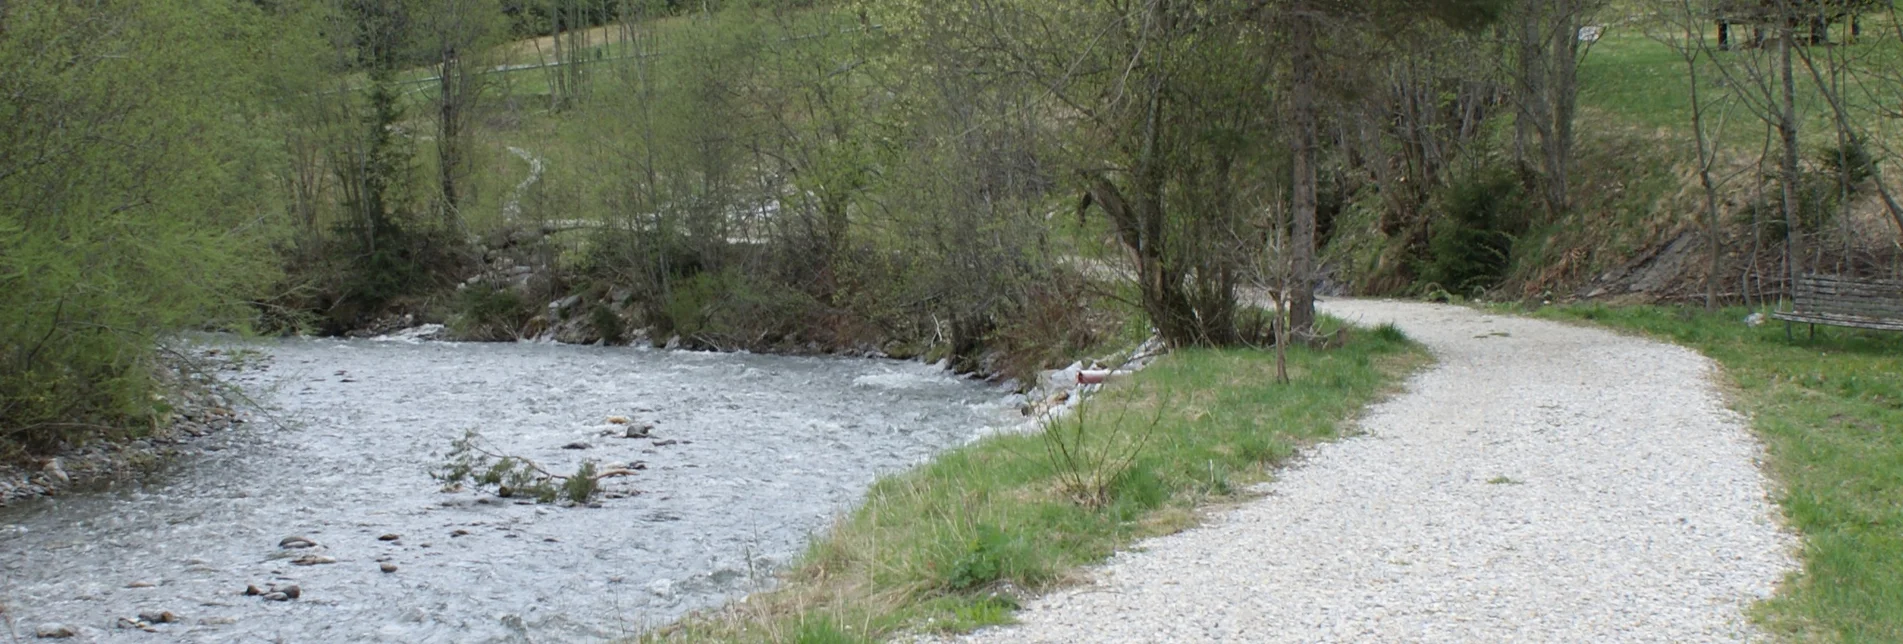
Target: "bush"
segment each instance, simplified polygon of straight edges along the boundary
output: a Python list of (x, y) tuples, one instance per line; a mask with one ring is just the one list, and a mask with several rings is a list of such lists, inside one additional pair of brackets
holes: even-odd
[(478, 283), (460, 291), (454, 303), (454, 312), (449, 321), (449, 329), (457, 338), (481, 341), (502, 341), (516, 339), (538, 311), (519, 293), (513, 289)]
[(664, 340), (667, 335), (677, 335), (696, 346), (724, 349), (751, 346), (769, 339), (796, 336), (803, 330), (813, 328), (823, 310), (810, 296), (788, 287), (775, 285), (735, 270), (716, 273), (701, 273), (676, 283), (668, 290), (660, 307), (660, 319), (649, 321), (656, 326), (656, 340)]
[(229, 62), (252, 48), (246, 13), (235, 3), (120, 2), (35, 4), (0, 9), (7, 36), (0, 37), (0, 69), (6, 69), (5, 133), (0, 139), (0, 296), (0, 457), (83, 441), (112, 427), (148, 426), (166, 411), (155, 399), (156, 342), (178, 329), (241, 327), (247, 312), (243, 301), (268, 283), (272, 273), (259, 215), (273, 208), (257, 198), (268, 178), (266, 142), (243, 129), (252, 121), (230, 110), (250, 103), (250, 81)]
[(1444, 290), (1463, 295), (1477, 293), (1496, 286), (1504, 276), (1511, 257), (1514, 233), (1524, 227), (1524, 213), (1527, 206), (1521, 185), (1510, 173), (1496, 169), (1483, 169), (1470, 176), (1456, 179), (1434, 201), (1438, 216), (1431, 225), (1426, 259), (1420, 268), (1418, 286), (1437, 285)]

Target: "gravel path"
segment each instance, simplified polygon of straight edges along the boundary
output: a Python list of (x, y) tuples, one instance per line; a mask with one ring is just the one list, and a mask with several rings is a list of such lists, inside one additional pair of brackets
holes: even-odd
[(1727, 410), (1711, 380), (1713, 364), (1692, 350), (1598, 330), (1430, 304), (1339, 300), (1324, 305), (1324, 311), (1365, 325), (1391, 321), (1432, 349), (1440, 362), (1411, 380), (1406, 393), (1373, 407), (1359, 425), (1366, 434), (1319, 447), (1268, 485), (1265, 497), (1214, 519), (1209, 526), (1148, 542), (1099, 569), (1095, 583), (1034, 600), (1020, 616), (1024, 624), (974, 633), (967, 641), (1036, 642), (1338, 641), (1343, 642), (1702, 642), (1758, 639), (1744, 613), (1750, 602), (1770, 594), (1792, 563), (1793, 538), (1780, 529), (1758, 464), (1759, 448), (1739, 415)]

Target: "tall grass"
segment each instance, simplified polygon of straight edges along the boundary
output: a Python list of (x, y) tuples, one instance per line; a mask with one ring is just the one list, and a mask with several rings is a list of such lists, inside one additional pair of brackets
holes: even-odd
[(1293, 384), (1275, 385), (1273, 354), (1249, 350), (1197, 350), (1174, 353), (1126, 380), (1116, 382), (1086, 404), (1085, 421), (1099, 445), (1142, 439), (1142, 448), (1126, 470), (1117, 471), (1100, 501), (1082, 504), (1064, 484), (1071, 475), (1049, 457), (1039, 435), (999, 435), (950, 452), (917, 469), (877, 482), (861, 507), (839, 520), (785, 576), (782, 588), (648, 637), (654, 640), (791, 641), (855, 641), (917, 631), (956, 632), (1008, 620), (1019, 596), (1071, 582), (1078, 567), (1098, 561), (1138, 539), (1174, 532), (1196, 524), (1199, 506), (1243, 498), (1245, 486), (1261, 480), (1305, 445), (1338, 436), (1355, 413), (1427, 359), (1424, 351), (1392, 328), (1355, 334), (1344, 349), (1293, 348), (1289, 354)]
[(1751, 328), (1742, 322), (1750, 310), (1735, 308), (1713, 313), (1663, 307), (1621, 307), (1586, 306), (1543, 310), (1545, 316), (1589, 321), (1661, 337), (1699, 350), (1719, 362), (1737, 390), (1737, 405), (1752, 416), (1753, 426), (1768, 448), (1769, 467), (1782, 484), (1778, 499), (1791, 526), (1803, 534), (1802, 570), (1757, 610), (1760, 620), (1781, 634), (1803, 641), (1903, 642), (1903, 376), (1903, 334), (1820, 327), (1815, 341), (1800, 330), (1796, 340), (1788, 340), (1780, 323)]

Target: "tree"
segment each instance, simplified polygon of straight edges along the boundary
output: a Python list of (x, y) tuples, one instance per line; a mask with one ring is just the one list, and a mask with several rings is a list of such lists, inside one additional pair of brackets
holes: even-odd
[[(1548, 217), (1556, 219), (1570, 209), (1570, 181), (1574, 142), (1574, 122), (1577, 105), (1577, 68), (1587, 49), (1582, 44), (1581, 27), (1604, 0), (1520, 0), (1517, 10), (1515, 96), (1520, 113), (1516, 121), (1515, 153), (1541, 199)], [(1537, 162), (1525, 161), (1530, 154), (1537, 154)]]
[[(1316, 236), (1318, 120), (1316, 113), (1317, 75), (1322, 64), (1318, 52), (1317, 38), (1323, 24), (1331, 24), (1337, 32), (1373, 28), (1387, 16), (1411, 13), (1424, 14), (1453, 27), (1472, 28), (1491, 22), (1498, 12), (1498, 3), (1491, 0), (1390, 0), (1386, 2), (1363, 3), (1334, 0), (1289, 0), (1273, 18), (1288, 34), (1290, 56), (1288, 82), (1293, 132), (1289, 134), (1292, 157), (1292, 235), (1288, 247), (1294, 292), (1290, 295), (1287, 325), (1300, 334), (1311, 332), (1314, 322), (1314, 301)], [(1566, 114), (1567, 134), (1570, 138), (1570, 113)]]
[(1717, 158), (1717, 142), (1723, 137), (1713, 135), (1706, 116), (1711, 102), (1701, 91), (1701, 67), (1711, 52), (1704, 35), (1705, 13), (1691, 0), (1669, 0), (1656, 14), (1662, 17), (1659, 26), (1662, 30), (1653, 34), (1653, 38), (1670, 48), (1684, 63), (1687, 73), (1687, 89), (1690, 106), (1689, 120), (1693, 130), (1698, 175), (1703, 198), (1708, 267), (1705, 286), (1705, 306), (1708, 311), (1716, 310), (1718, 302), (1717, 287), (1721, 270), (1722, 246), (1720, 214), (1718, 206), (1718, 189), (1712, 170)]
[(435, 72), (437, 91), (436, 102), (437, 202), (442, 215), (451, 222), (460, 222), (462, 206), (467, 196), (464, 185), (470, 170), (470, 145), (477, 111), (488, 84), (484, 74), (489, 66), (489, 51), (498, 44), (503, 33), (503, 11), (498, 0), (419, 0), (417, 36), (421, 50), (416, 57), (431, 61)]
[(0, 458), (80, 440), (106, 426), (131, 427), (162, 412), (152, 397), (156, 344), (178, 328), (243, 324), (247, 301), (273, 274), (264, 241), (270, 227), (259, 215), (273, 210), (264, 181), (268, 146), (242, 129), (265, 107), (254, 92), (264, 81), (248, 63), (248, 53), (266, 42), (257, 10), (246, 4), (207, 0), (106, 1), (83, 3), (32, 1), (0, 4), (0, 92), (9, 98), (0, 102)]

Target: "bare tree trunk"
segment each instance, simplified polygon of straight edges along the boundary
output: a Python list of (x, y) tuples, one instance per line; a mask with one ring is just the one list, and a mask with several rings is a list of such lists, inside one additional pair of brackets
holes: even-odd
[(1555, 12), (1550, 57), (1553, 70), (1547, 86), (1550, 92), (1549, 107), (1550, 124), (1542, 123), (1549, 127), (1550, 136), (1543, 143), (1545, 148), (1546, 198), (1550, 214), (1556, 217), (1569, 210), (1569, 173), (1574, 139), (1573, 124), (1576, 109), (1579, 15), (1575, 0), (1553, 0)]
[(1550, 119), (1546, 101), (1544, 32), (1540, 18), (1544, 0), (1528, 0), (1523, 3), (1517, 57), (1518, 113), (1515, 121), (1516, 143), (1516, 159), (1524, 170), (1535, 165), (1528, 161), (1528, 150), (1538, 145), (1544, 160), (1544, 140), (1549, 136), (1544, 124)]
[(1295, 127), (1291, 137), (1293, 157), (1293, 219), (1290, 255), (1292, 283), (1288, 314), (1291, 330), (1302, 334), (1312, 331), (1315, 318), (1313, 284), (1318, 179), (1315, 164), (1317, 119), (1314, 101), (1314, 88), (1316, 71), (1315, 28), (1312, 16), (1306, 14), (1306, 7), (1298, 5), (1292, 26), (1292, 105)]
[(439, 183), (445, 216), (454, 222), (459, 218), (461, 199), (458, 188), (459, 175), (464, 162), (462, 152), (464, 135), (462, 125), (466, 97), (465, 76), (462, 62), (457, 54), (455, 46), (446, 43), (441, 49), (438, 72), (439, 82), (439, 116), (437, 143), (439, 162)]
[(1795, 30), (1786, 19), (1779, 30), (1779, 57), (1782, 91), (1778, 129), (1781, 145), (1781, 195), (1786, 227), (1787, 276), (1793, 285), (1800, 272), (1798, 265), (1802, 257), (1802, 232), (1799, 226), (1797, 189), (1800, 178), (1798, 160), (1798, 126), (1795, 103), (1795, 86), (1793, 56)]
[[(1680, 0), (1674, 20), (1683, 21), (1683, 42), (1678, 44), (1665, 39), (1679, 54), (1687, 66), (1689, 100), (1697, 150), (1698, 173), (1703, 195), (1708, 266), (1708, 273), (1705, 283), (1705, 309), (1713, 312), (1717, 307), (1717, 289), (1720, 276), (1722, 256), (1719, 209), (1717, 205), (1717, 189), (1711, 172), (1716, 156), (1714, 137), (1708, 136), (1705, 115), (1706, 104), (1700, 94), (1699, 61), (1708, 51), (1703, 35), (1699, 30), (1702, 11), (1692, 5), (1692, 0)], [(1726, 42), (1721, 31), (1720, 49), (1724, 49)], [(1728, 29), (1728, 25), (1721, 21), (1721, 29)]]

